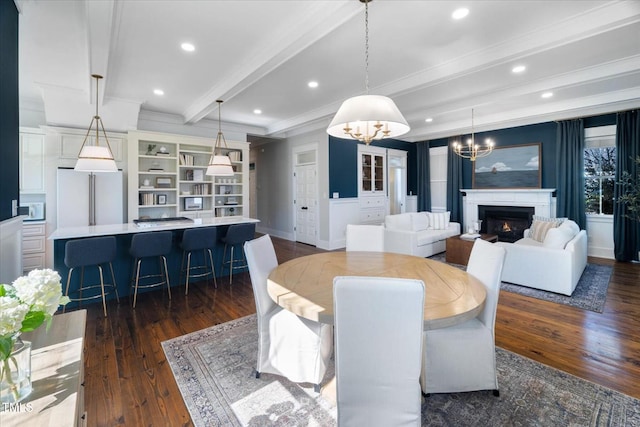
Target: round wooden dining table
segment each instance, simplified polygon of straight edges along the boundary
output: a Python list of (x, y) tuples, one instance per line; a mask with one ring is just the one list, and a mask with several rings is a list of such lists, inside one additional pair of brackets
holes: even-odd
[(462, 270), (445, 263), (415, 256), (391, 253), (373, 252), (347, 252), (339, 251), (322, 253), (296, 258), (281, 264), (272, 271), (268, 277), (267, 289), (270, 296), (279, 306), (304, 318), (327, 324), (333, 324), (333, 281), (336, 276), (360, 276), (420, 279), (425, 283), (424, 330), (448, 327), (468, 320), (477, 316), (484, 306), (486, 295), (485, 287), (478, 279)]

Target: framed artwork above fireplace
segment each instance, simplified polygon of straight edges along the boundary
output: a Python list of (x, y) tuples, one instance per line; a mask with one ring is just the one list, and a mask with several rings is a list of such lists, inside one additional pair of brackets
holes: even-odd
[(541, 188), (541, 142), (523, 145), (500, 147), (496, 147), (490, 155), (476, 159), (474, 166), (472, 188), (477, 189), (514, 188)]

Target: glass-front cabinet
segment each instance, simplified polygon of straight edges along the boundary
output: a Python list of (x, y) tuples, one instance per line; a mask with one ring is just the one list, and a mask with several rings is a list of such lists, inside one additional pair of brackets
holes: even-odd
[(185, 217), (196, 218), (248, 215), (248, 188), (247, 184), (249, 143), (244, 142), (227, 142), (228, 147), (223, 150), (230, 158), (235, 172), (233, 176), (208, 176), (206, 172), (216, 140), (194, 137), (148, 132), (130, 132), (129, 147), (129, 178), (128, 220), (147, 218)]
[(360, 187), (359, 189), (360, 195), (371, 195), (376, 193), (381, 195), (385, 194), (386, 190), (385, 174), (386, 168), (386, 150), (373, 147), (367, 147), (359, 150), (359, 177)]

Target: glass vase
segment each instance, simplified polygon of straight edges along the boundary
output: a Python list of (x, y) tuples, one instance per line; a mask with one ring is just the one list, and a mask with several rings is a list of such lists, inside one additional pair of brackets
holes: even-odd
[(9, 357), (5, 360), (0, 362), (0, 402), (5, 403), (14, 403), (19, 402), (29, 395), (32, 390), (31, 375), (31, 342), (27, 341), (23, 341), (18, 337), (14, 343), (13, 350)]

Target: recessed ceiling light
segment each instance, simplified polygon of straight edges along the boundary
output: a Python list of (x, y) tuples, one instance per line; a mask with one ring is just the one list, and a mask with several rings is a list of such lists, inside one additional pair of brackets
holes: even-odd
[(255, 109), (253, 110), (254, 114), (262, 114), (262, 110), (258, 109)]
[(430, 118), (426, 118), (425, 121), (425, 122), (429, 123), (433, 121), (433, 118), (429, 117)]
[(465, 8), (458, 8), (460, 9), (456, 9), (452, 14), (452, 18), (456, 20), (462, 19), (466, 17), (469, 13), (469, 9)]
[(318, 86), (318, 82), (316, 81), (309, 81), (308, 83), (308, 87), (311, 88), (317, 88)]
[(541, 95), (542, 98), (549, 98), (553, 96), (553, 92), (546, 92)]
[(512, 68), (512, 72), (515, 73), (521, 73), (525, 71), (526, 69), (527, 68), (523, 65), (517, 65)]
[(154, 88), (153, 93), (156, 95), (160, 96), (164, 95), (164, 91), (160, 89), (155, 89)]
[(195, 51), (195, 47), (193, 44), (185, 42), (181, 44), (181, 47), (184, 51), (191, 52)]

